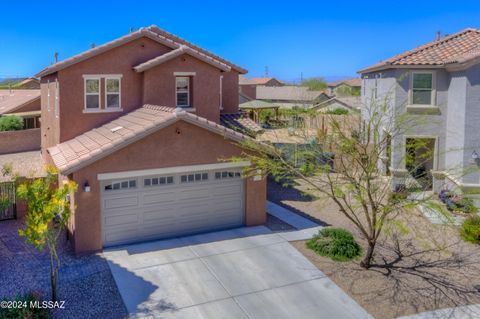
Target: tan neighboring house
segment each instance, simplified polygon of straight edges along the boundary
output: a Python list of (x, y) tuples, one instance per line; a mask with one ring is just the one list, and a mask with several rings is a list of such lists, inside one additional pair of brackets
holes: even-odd
[(319, 112), (325, 112), (332, 111), (338, 109), (344, 109), (350, 112), (355, 113), (360, 113), (361, 109), (362, 102), (360, 96), (335, 96), (331, 98), (316, 105), (315, 108), (317, 108)]
[(328, 83), (329, 95), (341, 97), (344, 96), (360, 96), (362, 82), (362, 78), (352, 78)]
[(11, 115), (16, 115), (22, 117), (24, 121), (24, 129), (40, 128), (40, 90), (31, 89), (27, 90), (22, 89), (14, 90), (0, 90), (0, 116)]
[(242, 100), (242, 95), (246, 97), (250, 100), (256, 99), (256, 90), (257, 86), (266, 86), (271, 87), (269, 86), (277, 87), (285, 84), (281, 81), (271, 77), (258, 77), (248, 78), (243, 75), (240, 75), (239, 80), (239, 92)]
[(248, 225), (258, 225), (266, 222), (266, 180), (260, 175), (242, 179), (242, 170), (251, 163), (224, 161), (243, 152), (242, 142), (249, 140), (250, 131), (259, 128), (253, 122), (239, 116), (238, 74), (246, 74), (245, 69), (189, 42), (151, 25), (47, 67), (37, 74), (41, 83), (42, 125), (42, 151), (44, 160), (56, 166), (60, 173), (59, 181), (71, 180), (79, 185), (78, 191), (70, 196), (73, 212), (68, 228), (76, 252), (97, 251), (107, 246), (171, 237)]

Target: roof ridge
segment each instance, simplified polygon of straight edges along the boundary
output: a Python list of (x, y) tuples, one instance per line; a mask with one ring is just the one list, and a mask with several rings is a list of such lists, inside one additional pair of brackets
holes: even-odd
[(158, 27), (158, 26), (153, 24), (149, 26), (148, 25), (147, 29), (157, 34), (163, 34), (179, 42), (184, 44), (192, 49), (196, 50), (202, 53), (210, 56), (230, 66), (240, 72), (245, 74), (249, 71), (232, 62), (225, 59), (218, 55), (214, 54), (214, 53), (199, 46), (183, 38)]
[(412, 55), (428, 49), (445, 43), (453, 39), (465, 34), (469, 32), (475, 32), (480, 33), (480, 30), (473, 28), (467, 28), (451, 35), (445, 36), (439, 40), (434, 40), (422, 45), (416, 47), (412, 49), (399, 54), (392, 57), (383, 61), (388, 64), (390, 64)]

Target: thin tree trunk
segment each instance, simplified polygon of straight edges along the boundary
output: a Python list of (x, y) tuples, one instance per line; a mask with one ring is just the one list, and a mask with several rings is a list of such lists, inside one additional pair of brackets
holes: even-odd
[(376, 242), (374, 241), (371, 242), (369, 241), (366, 254), (364, 259), (362, 260), (360, 264), (363, 268), (368, 269), (370, 268), (372, 260)]

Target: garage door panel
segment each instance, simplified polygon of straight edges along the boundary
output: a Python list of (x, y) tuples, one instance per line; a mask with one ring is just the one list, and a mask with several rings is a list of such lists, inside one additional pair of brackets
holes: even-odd
[(104, 208), (108, 210), (109, 209), (121, 208), (130, 207), (136, 207), (138, 204), (138, 197), (135, 193), (134, 195), (127, 196), (129, 195), (122, 196), (118, 196), (110, 198), (104, 200)]
[(110, 217), (105, 217), (104, 220), (104, 224), (105, 226), (126, 225), (130, 225), (133, 223), (138, 223), (139, 218), (138, 214), (128, 214), (126, 215), (117, 215)]
[[(139, 178), (138, 186), (127, 190), (120, 190), (121, 194), (113, 190), (103, 192), (103, 233), (105, 246), (129, 243), (137, 241), (173, 237), (240, 226), (244, 224), (244, 181), (238, 178), (214, 179), (214, 171), (210, 171), (208, 180), (179, 183), (180, 176), (188, 173), (174, 175), (175, 184), (143, 186), (143, 179), (148, 177)], [(157, 178), (157, 175), (150, 178)]]

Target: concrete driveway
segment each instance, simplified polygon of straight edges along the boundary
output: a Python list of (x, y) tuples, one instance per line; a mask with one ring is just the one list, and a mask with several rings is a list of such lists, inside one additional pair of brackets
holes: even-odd
[(267, 227), (256, 227), (244, 228), (168, 240), (126, 246), (105, 251), (104, 255), (107, 259), (120, 292), (128, 311), (133, 317), (146, 318), (203, 318), (207, 319), (242, 318), (303, 318), (343, 318), (373, 318), (339, 288), (290, 244), (287, 240), (311, 236), (317, 229), (311, 229), (286, 233), (272, 233)]

